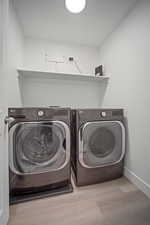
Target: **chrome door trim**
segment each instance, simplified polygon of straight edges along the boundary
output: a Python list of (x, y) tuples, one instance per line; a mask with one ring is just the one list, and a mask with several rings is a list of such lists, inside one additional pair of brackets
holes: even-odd
[[(68, 125), (64, 122), (57, 120), (59, 121), (44, 121), (26, 122), (19, 122), (15, 124), (15, 125), (10, 128), (9, 133), (9, 164), (11, 171), (17, 175), (21, 175), (26, 176), (24, 175), (40, 174), (62, 170), (69, 162), (70, 160), (70, 130)], [(55, 125), (57, 124), (62, 130), (62, 126), (64, 128), (66, 136), (66, 159), (64, 163), (60, 168), (56, 169), (46, 170), (42, 172), (24, 173), (18, 172), (14, 165), (13, 160), (14, 153), (13, 149), (14, 145), (13, 140), (13, 135), (17, 127), (25, 124), (51, 124)]]
[[(122, 122), (118, 121), (94, 121), (92, 122), (88, 122), (81, 126), (79, 130), (79, 137), (78, 141), (79, 147), (79, 161), (82, 166), (86, 168), (99, 168), (109, 166), (115, 165), (119, 163), (123, 158), (125, 154), (125, 127)], [(83, 145), (83, 133), (86, 127), (90, 124), (96, 124), (100, 123), (98, 124), (105, 123), (111, 123), (114, 122), (120, 125), (121, 126), (122, 134), (122, 153), (120, 159), (114, 163), (102, 164), (104, 165), (98, 166), (89, 166), (84, 162), (83, 157), (83, 150), (84, 152)]]

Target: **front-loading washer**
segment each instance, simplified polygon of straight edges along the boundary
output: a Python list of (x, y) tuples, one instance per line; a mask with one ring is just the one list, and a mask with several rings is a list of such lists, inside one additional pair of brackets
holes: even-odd
[(72, 110), (72, 163), (75, 176), (76, 183), (78, 186), (92, 184), (106, 181), (121, 177), (123, 174), (123, 165), (125, 153), (125, 121), (124, 114), (122, 109), (79, 109), (77, 110)]
[(17, 196), (23, 196), (25, 199), (30, 194), (31, 199), (35, 193), (37, 194), (46, 191), (56, 189), (60, 187), (64, 188), (65, 186), (69, 185), (71, 180), (70, 157), (70, 108), (61, 108), (51, 107), (49, 108), (9, 108), (8, 116), (10, 122), (9, 125), (9, 151), (10, 185), (10, 195), (13, 200)]

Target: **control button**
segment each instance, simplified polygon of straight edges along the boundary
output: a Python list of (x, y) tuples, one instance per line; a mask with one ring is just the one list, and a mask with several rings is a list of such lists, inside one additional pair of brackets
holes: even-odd
[(44, 112), (42, 111), (38, 111), (38, 116), (42, 117), (44, 114)]
[(106, 117), (107, 113), (106, 115), (106, 112), (102, 111), (104, 112), (101, 112), (101, 116), (104, 117)]

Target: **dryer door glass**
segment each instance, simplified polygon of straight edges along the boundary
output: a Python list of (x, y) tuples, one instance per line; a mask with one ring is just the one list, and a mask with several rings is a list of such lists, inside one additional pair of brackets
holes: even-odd
[(80, 157), (81, 163), (85, 165), (85, 166), (92, 167), (102, 166), (117, 163), (122, 157), (124, 153), (124, 129), (123, 125), (119, 122), (107, 121), (103, 121), (101, 122), (90, 122), (85, 125), (82, 129), (82, 140), (80, 143)]
[(14, 168), (20, 173), (39, 173), (47, 171), (56, 170), (60, 169), (64, 165), (66, 161), (66, 132), (64, 127), (60, 124), (56, 122), (52, 122), (50, 123), (23, 123), (17, 126), (13, 135), (14, 150), (13, 155), (13, 160)]

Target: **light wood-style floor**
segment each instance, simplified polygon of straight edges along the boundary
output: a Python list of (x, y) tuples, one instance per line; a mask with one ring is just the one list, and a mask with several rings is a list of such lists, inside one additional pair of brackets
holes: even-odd
[(147, 197), (125, 178), (123, 178), (110, 182), (78, 188), (75, 188), (74, 192), (70, 194), (63, 195), (56, 197), (42, 199), (20, 204), (16, 205), (10, 207), (10, 220), (9, 225), (150, 225), (150, 201)]

